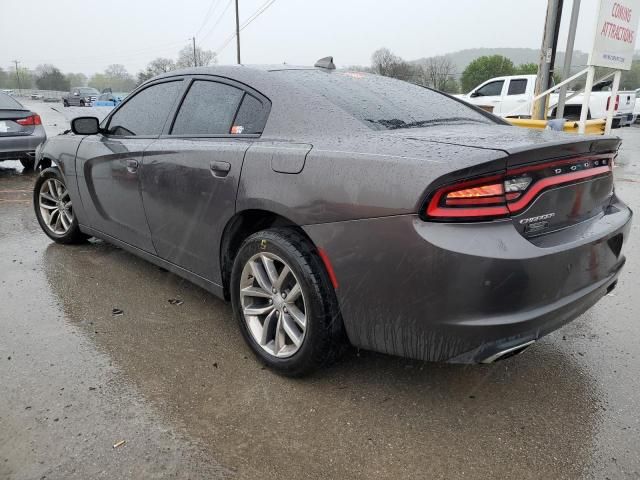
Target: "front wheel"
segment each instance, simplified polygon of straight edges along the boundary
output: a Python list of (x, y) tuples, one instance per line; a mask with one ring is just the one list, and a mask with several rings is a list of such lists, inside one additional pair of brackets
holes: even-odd
[(80, 243), (89, 238), (80, 231), (78, 223), (65, 181), (60, 172), (57, 168), (47, 168), (39, 174), (34, 187), (34, 206), (37, 219), (45, 234), (55, 241), (62, 244)]
[(296, 231), (287, 229), (275, 229), (259, 232), (247, 238), (241, 247), (235, 259), (231, 279), (231, 293), (234, 312), (246, 341), (261, 361), (279, 373), (291, 376), (302, 376), (335, 360), (343, 350), (345, 345), (342, 321), (337, 305), (335, 293), (320, 258), (309, 241)]
[(69, 107), (69, 104), (67, 100), (63, 100), (63, 107)]

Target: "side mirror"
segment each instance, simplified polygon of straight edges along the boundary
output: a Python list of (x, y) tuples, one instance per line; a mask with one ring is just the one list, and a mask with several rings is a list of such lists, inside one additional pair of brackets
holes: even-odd
[(98, 118), (94, 117), (76, 117), (71, 122), (71, 129), (75, 134), (82, 135), (91, 135), (98, 134), (100, 131)]
[(477, 97), (482, 96), (476, 91), (474, 91), (470, 93), (470, 97), (474, 98)]

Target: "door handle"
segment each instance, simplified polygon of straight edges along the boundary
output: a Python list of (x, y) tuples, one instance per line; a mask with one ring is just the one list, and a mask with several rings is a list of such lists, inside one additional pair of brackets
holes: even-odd
[(227, 176), (231, 168), (230, 163), (222, 161), (212, 161), (210, 164), (210, 168), (214, 176), (219, 178)]
[(127, 159), (126, 164), (127, 171), (130, 173), (136, 173), (139, 165), (138, 161), (134, 159)]

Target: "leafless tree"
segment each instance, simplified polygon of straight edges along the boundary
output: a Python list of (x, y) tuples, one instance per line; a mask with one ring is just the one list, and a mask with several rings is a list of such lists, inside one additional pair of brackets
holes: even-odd
[(456, 72), (456, 66), (449, 57), (444, 56), (429, 57), (422, 68), (422, 72), (424, 80), (424, 84), (438, 90), (448, 91), (452, 81)]
[(374, 73), (407, 81), (416, 81), (416, 77), (417, 71), (415, 67), (402, 59), (402, 58), (393, 54), (388, 48), (381, 48), (372, 53), (372, 69)]
[(197, 61), (197, 66), (205, 66), (217, 63), (217, 60), (215, 52), (208, 50), (204, 50), (199, 47), (196, 47), (195, 52), (195, 58), (194, 60), (194, 51), (192, 45), (186, 45), (179, 53), (177, 62), (176, 63), (178, 68), (183, 68), (196, 66), (195, 59)]

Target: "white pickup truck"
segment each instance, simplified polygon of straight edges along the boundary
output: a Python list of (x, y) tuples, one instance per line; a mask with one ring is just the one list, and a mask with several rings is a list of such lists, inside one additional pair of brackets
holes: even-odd
[[(532, 106), (531, 101), (534, 97), (536, 75), (517, 75), (513, 76), (496, 77), (486, 81), (473, 89), (467, 94), (457, 96), (467, 102), (484, 108), (499, 116), (506, 117), (527, 117), (531, 116)], [(620, 91), (617, 96), (615, 106), (613, 128), (628, 125), (633, 122), (636, 92), (632, 91)], [(606, 118), (607, 106), (611, 96), (610, 91), (611, 82), (604, 82), (594, 86), (589, 103), (589, 119)], [(566, 101), (564, 118), (575, 120), (579, 119), (582, 102), (582, 93)], [(558, 94), (551, 94), (549, 105), (550, 116), (555, 116), (555, 107), (558, 101)]]

